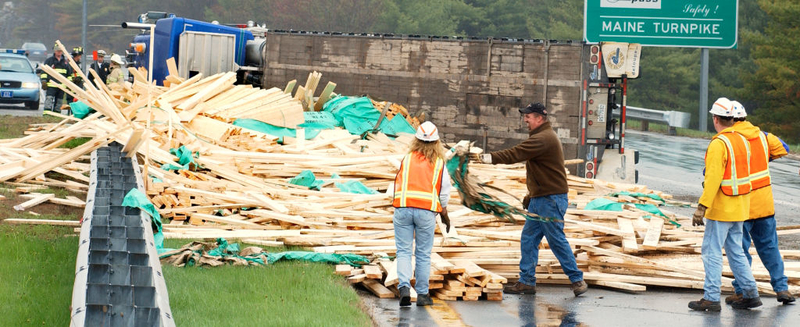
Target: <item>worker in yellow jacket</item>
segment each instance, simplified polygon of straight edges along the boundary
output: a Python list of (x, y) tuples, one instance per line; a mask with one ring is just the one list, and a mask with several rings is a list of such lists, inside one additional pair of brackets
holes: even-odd
[[(778, 247), (774, 203), (771, 182), (771, 178), (768, 163), (773, 160), (780, 158), (788, 154), (788, 146), (775, 135), (764, 132), (746, 120), (747, 115), (744, 107), (737, 101), (733, 101), (734, 109), (734, 130), (746, 137), (751, 147), (750, 168), (750, 176), (752, 188), (750, 195), (750, 207), (748, 220), (744, 222), (743, 229), (742, 246), (749, 263), (752, 264), (752, 257), (749, 252), (752, 240), (760, 259), (769, 272), (771, 285), (776, 293), (778, 301), (787, 304), (796, 300), (788, 291), (788, 280), (784, 272), (784, 264)], [(734, 280), (733, 284), (736, 294), (726, 297), (726, 303), (731, 303), (742, 298), (742, 290), (738, 282)]]
[(754, 278), (742, 247), (743, 222), (748, 219), (750, 210), (750, 195), (751, 187), (749, 158), (751, 154), (750, 145), (744, 136), (734, 131), (733, 110), (733, 103), (728, 98), (720, 98), (712, 105), (711, 112), (716, 134), (708, 146), (705, 158), (705, 168), (704, 189), (693, 217), (693, 225), (706, 225), (701, 251), (705, 271), (704, 294), (702, 300), (689, 302), (689, 308), (699, 311), (720, 311), (720, 292), (723, 258), (721, 249), (724, 245), (729, 265), (732, 271), (742, 288), (742, 297), (730, 305), (737, 309), (748, 309), (762, 305)]

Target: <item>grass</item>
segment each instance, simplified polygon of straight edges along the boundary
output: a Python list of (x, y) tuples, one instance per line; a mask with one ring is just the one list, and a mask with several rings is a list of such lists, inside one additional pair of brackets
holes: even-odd
[[(361, 308), (360, 300), (354, 289), (340, 276), (333, 274), (333, 267), (325, 264), (294, 262), (280, 262), (268, 267), (250, 267), (228, 266), (209, 268), (164, 266), (163, 271), (167, 282), (171, 308), (175, 321), (182, 326), (370, 326), (371, 321)], [(0, 279), (4, 286), (0, 288), (0, 326), (27, 326), (31, 325), (54, 326), (68, 325), (78, 241), (71, 228), (42, 225), (37, 226), (0, 224)], [(168, 240), (166, 246), (176, 248), (189, 242), (185, 240)], [(76, 217), (61, 217), (70, 220)]]
[[(167, 282), (171, 309), (178, 325), (197, 326), (371, 326), (371, 321), (361, 308), (360, 301), (355, 291), (344, 279), (333, 273), (333, 266), (325, 264), (297, 262), (279, 262), (267, 267), (224, 266), (212, 268), (163, 266), (163, 272)], [(186, 240), (165, 240), (165, 248), (178, 248), (190, 242)], [(291, 248), (265, 248), (266, 251), (277, 252), (299, 249)], [(240, 244), (242, 249), (247, 246)]]
[(62, 119), (47, 115), (39, 117), (20, 117), (4, 115), (5, 116), (0, 116), (0, 120), (3, 124), (0, 124), (0, 139), (17, 138), (23, 136), (23, 132), (28, 129), (30, 124), (55, 123), (60, 122)]
[(80, 137), (79, 138), (75, 138), (68, 141), (64, 144), (59, 147), (64, 148), (72, 149), (79, 146), (84, 144), (90, 140), (92, 138)]
[(77, 237), (68, 235), (72, 233), (71, 228), (50, 226), (27, 226), (0, 224), (0, 279), (0, 304), (0, 326), (63, 326), (68, 325), (78, 243)]
[(333, 274), (331, 265), (291, 262), (280, 262), (268, 267), (242, 267), (226, 266), (213, 268), (179, 267), (164, 267), (163, 271), (168, 285), (171, 308), (176, 321), (185, 326), (370, 326), (370, 318), (359, 308), (361, 302), (354, 290), (339, 276)]

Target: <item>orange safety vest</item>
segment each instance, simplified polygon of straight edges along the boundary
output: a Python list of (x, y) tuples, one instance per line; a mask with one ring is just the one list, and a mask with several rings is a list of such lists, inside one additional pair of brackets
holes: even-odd
[(759, 132), (757, 138), (748, 139), (751, 150), (750, 169), (750, 180), (753, 190), (765, 187), (771, 185), (771, 179), (768, 165), (770, 156), (769, 153), (769, 146), (765, 133)]
[(752, 189), (752, 185), (750, 181), (750, 162), (751, 157), (750, 144), (746, 138), (740, 134), (735, 132), (718, 133), (714, 138), (722, 140), (726, 148), (728, 158), (720, 188), (725, 195), (732, 196), (748, 194)]
[(404, 207), (410, 207), (428, 210), (436, 212), (442, 212), (442, 207), (439, 198), (442, 182), (442, 176), (444, 168), (444, 162), (441, 158), (437, 158), (433, 166), (422, 154), (416, 152), (412, 152), (404, 158), (401, 164), (400, 169), (395, 179), (395, 185), (393, 206), (397, 208)]

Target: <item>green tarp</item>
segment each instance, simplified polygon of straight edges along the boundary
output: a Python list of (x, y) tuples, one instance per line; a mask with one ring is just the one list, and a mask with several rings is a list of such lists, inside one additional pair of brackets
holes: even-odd
[(137, 208), (147, 213), (151, 216), (152, 226), (154, 233), (154, 239), (156, 247), (159, 253), (171, 250), (169, 249), (164, 249), (163, 242), (164, 237), (162, 231), (162, 224), (160, 215), (154, 205), (149, 200), (146, 195), (141, 192), (136, 188), (132, 188), (125, 196), (121, 206)]
[(73, 102), (69, 103), (69, 105), (73, 115), (77, 118), (82, 119), (84, 118), (93, 112), (94, 112), (94, 109), (90, 108), (88, 105), (81, 101), (75, 101), (77, 102)]
[(290, 179), (289, 183), (296, 185), (304, 186), (312, 189), (319, 190), (319, 187), (325, 182), (322, 180), (318, 180), (315, 176), (311, 170), (304, 170), (294, 178)]
[[(360, 135), (373, 130), (381, 116), (381, 112), (376, 109), (369, 98), (365, 97), (357, 97), (337, 96), (324, 104), (323, 111), (332, 113), (339, 125), (347, 129), (352, 135)], [(398, 135), (398, 133), (415, 133), (415, 129), (404, 119), (392, 119), (384, 118), (381, 122), (377, 129), (387, 135)]]
[[(216, 247), (205, 252), (202, 248), (210, 248), (209, 244), (198, 242), (193, 242), (176, 251), (170, 250), (170, 253), (159, 252), (161, 259), (166, 259), (178, 255), (183, 261), (178, 262), (188, 267), (198, 265), (195, 259), (206, 258), (212, 257), (220, 262), (229, 263), (233, 263), (237, 260), (223, 260), (226, 258), (237, 258), (262, 265), (273, 264), (279, 261), (300, 261), (333, 264), (347, 264), (357, 267), (369, 263), (369, 259), (363, 256), (354, 254), (340, 254), (320, 253), (304, 251), (289, 251), (277, 253), (271, 253), (261, 250), (263, 252), (255, 253), (251, 250), (249, 255), (244, 256), (240, 255), (241, 250), (238, 243), (229, 243), (225, 238), (217, 238), (215, 242)], [(185, 256), (186, 251), (191, 251), (194, 255)]]
[(162, 164), (161, 169), (166, 170), (192, 170), (197, 169), (198, 165), (194, 158), (199, 158), (199, 152), (193, 152), (184, 146), (183, 145), (176, 149), (172, 147), (169, 151), (170, 153), (178, 158), (178, 163), (181, 166), (170, 163)]
[[(356, 97), (338, 96), (326, 102), (321, 112), (304, 112), (304, 123), (297, 126), (305, 129), (305, 139), (313, 139), (324, 129), (344, 128), (354, 135), (360, 135), (373, 130), (381, 114), (373, 105), (370, 99), (366, 97)], [(233, 122), (233, 125), (278, 137), (281, 144), (283, 137), (296, 137), (296, 129), (276, 126), (253, 119), (238, 119)], [(388, 135), (398, 135), (398, 133), (415, 133), (414, 128), (404, 119), (392, 119), (384, 118), (376, 129)]]
[[(347, 193), (364, 194), (377, 194), (378, 192), (366, 186), (359, 181), (343, 181), (341, 182), (335, 181), (341, 177), (334, 173), (331, 178), (334, 182), (334, 185), (342, 191)], [(316, 190), (320, 190), (320, 186), (326, 182), (324, 180), (316, 178), (312, 171), (308, 170), (305, 170), (290, 180), (289, 183), (296, 185), (304, 186)]]
[[(555, 221), (561, 219), (554, 217), (542, 217), (531, 214), (524, 209), (515, 207), (486, 192), (483, 185), (471, 180), (469, 173), (468, 165), (469, 161), (466, 155), (455, 154), (451, 159), (446, 162), (446, 166), (454, 186), (461, 197), (463, 205), (473, 210), (494, 215), (494, 216), (514, 222), (515, 220), (514, 216), (517, 215), (529, 220), (546, 221)], [(458, 153), (454, 148), (449, 150)]]
[(645, 204), (623, 203), (618, 202), (605, 198), (596, 198), (587, 204), (584, 208), (584, 210), (593, 210), (616, 211), (623, 211), (623, 205), (628, 204), (633, 204), (636, 208), (664, 218), (669, 222), (678, 227), (682, 226), (671, 218), (667, 216), (656, 206), (652, 204)]
[[(281, 138), (279, 142), (283, 142), (283, 137), (289, 137), (296, 138), (296, 129), (276, 126), (253, 119), (236, 119), (233, 123), (233, 125)], [(306, 123), (297, 126), (305, 128), (305, 139), (309, 140), (315, 138), (319, 133), (321, 129), (326, 129), (319, 127), (327, 125), (315, 122), (313, 122), (308, 124), (309, 127), (305, 127)]]

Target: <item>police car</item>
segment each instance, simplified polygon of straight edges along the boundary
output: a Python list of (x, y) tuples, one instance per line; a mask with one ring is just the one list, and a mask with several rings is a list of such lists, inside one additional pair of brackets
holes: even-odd
[(6, 50), (0, 52), (0, 104), (14, 104), (23, 103), (26, 109), (38, 109), (40, 96), (41, 82), (31, 63), (24, 55), (24, 50)]

